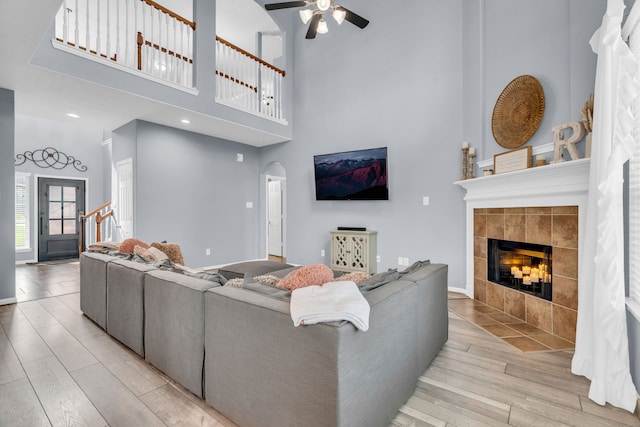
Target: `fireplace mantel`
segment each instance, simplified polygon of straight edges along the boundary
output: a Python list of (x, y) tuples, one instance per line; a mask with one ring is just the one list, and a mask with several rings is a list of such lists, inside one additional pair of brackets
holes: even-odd
[(464, 199), (466, 203), (466, 284), (465, 292), (470, 298), (474, 298), (474, 209), (491, 208), (578, 206), (578, 231), (579, 253), (581, 253), (587, 201), (590, 159), (586, 158), (506, 173), (458, 181), (453, 183), (467, 190)]

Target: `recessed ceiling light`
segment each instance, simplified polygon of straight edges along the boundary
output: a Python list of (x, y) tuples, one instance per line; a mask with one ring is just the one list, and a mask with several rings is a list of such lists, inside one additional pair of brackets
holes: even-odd
[(68, 113), (66, 115), (69, 117), (74, 118), (78, 118), (81, 117), (77, 114), (73, 113)]
[(185, 124), (189, 124), (191, 123), (190, 120), (186, 119), (182, 119), (181, 122)]

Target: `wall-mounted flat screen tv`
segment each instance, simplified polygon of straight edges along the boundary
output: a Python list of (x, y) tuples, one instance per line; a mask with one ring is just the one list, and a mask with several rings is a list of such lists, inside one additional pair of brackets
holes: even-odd
[(316, 196), (316, 200), (389, 200), (387, 168), (387, 147), (378, 148), (319, 155), (314, 156), (314, 161)]

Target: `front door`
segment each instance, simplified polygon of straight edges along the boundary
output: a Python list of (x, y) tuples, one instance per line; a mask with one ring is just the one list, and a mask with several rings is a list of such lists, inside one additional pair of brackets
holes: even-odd
[(38, 178), (39, 235), (38, 252), (38, 262), (60, 259), (75, 258), (79, 257), (80, 232), (79, 215), (85, 208), (85, 182), (80, 180), (74, 180), (51, 178)]

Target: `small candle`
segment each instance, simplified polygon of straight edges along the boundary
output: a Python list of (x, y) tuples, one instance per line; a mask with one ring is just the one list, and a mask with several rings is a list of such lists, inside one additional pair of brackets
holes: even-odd
[(529, 276), (524, 276), (523, 279), (523, 284), (526, 285), (530, 285), (531, 283), (531, 277)]
[(532, 283), (537, 283), (539, 282), (539, 278), (538, 274), (531, 274), (530, 279)]
[(527, 275), (531, 274), (531, 268), (528, 266), (523, 266), (523, 269), (522, 267), (523, 274)]
[(546, 161), (546, 156), (542, 154), (538, 154), (540, 155), (536, 155), (536, 161), (544, 161), (542, 160)]
[(518, 269), (515, 274), (514, 277), (518, 279), (522, 279), (523, 277), (523, 273), (522, 271)]
[(512, 267), (511, 268), (511, 274), (514, 275), (516, 274), (517, 269), (518, 268), (514, 266)]
[(469, 143), (467, 141), (463, 141), (462, 146), (463, 149), (465, 149), (469, 148)]
[(473, 147), (469, 148), (469, 155), (474, 156), (475, 156), (476, 151), (475, 148), (476, 147)]

